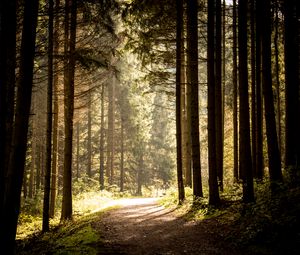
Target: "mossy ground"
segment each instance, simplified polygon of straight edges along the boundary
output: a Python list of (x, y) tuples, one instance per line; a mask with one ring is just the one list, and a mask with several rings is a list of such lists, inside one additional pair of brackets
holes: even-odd
[(27, 238), (17, 241), (17, 254), (31, 255), (35, 254), (44, 255), (42, 254), (65, 255), (91, 255), (98, 254), (98, 252), (101, 248), (103, 241), (101, 238), (101, 234), (94, 229), (93, 225), (101, 219), (101, 215), (107, 210), (112, 209), (113, 207), (100, 212), (93, 213), (87, 216), (82, 216), (70, 221), (68, 221), (52, 229), (47, 233), (44, 234), (40, 232), (27, 237)]

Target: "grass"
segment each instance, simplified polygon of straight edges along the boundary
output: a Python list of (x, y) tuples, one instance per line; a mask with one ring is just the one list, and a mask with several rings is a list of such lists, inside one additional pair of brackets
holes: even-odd
[(83, 254), (92, 255), (97, 254), (100, 246), (103, 245), (100, 234), (93, 226), (99, 219), (105, 210), (102, 211), (85, 216), (79, 217), (55, 228), (52, 228), (50, 232), (43, 234), (38, 232), (22, 240), (17, 240), (17, 254), (22, 254), (26, 255), (39, 254), (39, 255), (46, 254), (60, 255), (65, 254), (72, 255)]
[[(106, 191), (89, 191), (87, 192), (79, 193), (73, 197), (73, 215), (75, 220), (79, 218), (104, 209), (112, 206), (112, 202), (117, 199), (114, 194)], [(37, 195), (35, 199), (29, 199), (22, 202), (22, 206), (21, 213), (19, 217), (17, 232), (17, 240), (22, 240), (28, 236), (36, 234), (41, 231), (42, 223), (42, 202), (41, 195)], [(54, 228), (60, 224), (60, 211), (61, 199), (62, 198), (58, 197), (57, 202), (57, 208), (55, 216), (53, 219), (50, 219), (50, 227)]]
[(175, 207), (179, 216), (191, 221), (211, 220), (216, 223), (219, 229), (220, 241), (224, 241), (237, 249), (242, 250), (244, 254), (300, 254), (300, 187), (290, 187), (287, 185), (275, 196), (270, 193), (268, 180), (255, 185), (255, 189), (257, 195), (255, 203), (247, 204), (242, 203), (241, 192), (237, 186), (230, 188), (234, 190), (226, 190), (221, 197), (222, 203), (220, 207), (216, 208), (209, 206), (207, 196), (194, 203), (191, 189), (186, 189), (186, 200), (178, 207), (177, 193), (173, 190), (169, 190), (166, 197), (161, 199), (161, 204), (168, 207)]

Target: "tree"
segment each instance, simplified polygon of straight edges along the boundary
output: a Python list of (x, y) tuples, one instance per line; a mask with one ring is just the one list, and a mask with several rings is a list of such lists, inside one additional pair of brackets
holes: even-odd
[(282, 182), (281, 163), (281, 159), (279, 151), (277, 135), (276, 128), (276, 124), (274, 104), (273, 95), (272, 84), (271, 61), (271, 4), (270, 0), (262, 0), (262, 12), (264, 16), (264, 21), (262, 24), (262, 35), (261, 39), (262, 41), (262, 60), (263, 88), (264, 100), (265, 112), (266, 128), (268, 149), (269, 167), (270, 178), (272, 191), (276, 190), (278, 182)]
[(104, 188), (104, 91), (105, 87), (103, 83), (102, 85), (101, 92), (101, 114), (100, 119), (101, 117), (100, 130), (100, 170), (100, 175), (99, 173), (100, 179), (100, 189), (103, 190)]
[(256, 128), (256, 160), (255, 158), (256, 165), (255, 170), (254, 177), (258, 179), (258, 180), (262, 180), (264, 172), (263, 171), (263, 132), (263, 120), (262, 115), (263, 111), (262, 102), (262, 92), (261, 85), (262, 87), (261, 60), (262, 56), (261, 55), (261, 25), (264, 21), (262, 19), (263, 16), (261, 12), (261, 1), (256, 1), (256, 7), (255, 36), (255, 40), (256, 40), (255, 44), (256, 52), (255, 56), (256, 72), (255, 76), (256, 76), (256, 115), (256, 122), (255, 120), (256, 125), (255, 130)]
[(216, 205), (220, 202), (219, 198), (218, 183), (218, 172), (217, 168), (218, 166), (216, 158), (217, 151), (216, 146), (216, 119), (215, 107), (217, 103), (216, 91), (215, 68), (215, 19), (215, 2), (212, 0), (208, 2), (208, 21), (207, 30), (208, 34), (207, 47), (207, 61), (208, 95), (208, 143), (209, 177), (209, 203), (212, 205)]
[(284, 26), (284, 39), (285, 67), (285, 81), (286, 85), (285, 92), (285, 102), (286, 106), (285, 113), (285, 162), (285, 166), (289, 171), (294, 183), (299, 177), (299, 162), (300, 158), (299, 149), (299, 129), (300, 125), (299, 120), (299, 58), (299, 47), (298, 31), (297, 16), (297, 0), (283, 0)]
[(0, 144), (0, 213), (2, 210), (5, 188), (5, 178), (7, 171), (8, 160), (11, 147), (12, 130), (13, 130), (14, 104), (15, 80), (16, 54), (16, 1), (5, 0), (0, 2), (0, 17), (1, 21), (0, 28), (0, 132), (2, 138)]
[(44, 193), (43, 216), (43, 224), (42, 228), (43, 232), (49, 231), (49, 219), (50, 197), (51, 173), (52, 149), (52, 123), (53, 118), (52, 114), (53, 84), (53, 34), (54, 12), (54, 4), (53, 0), (48, 0), (48, 20), (49, 18), (48, 25), (48, 75), (47, 98), (47, 116), (46, 151), (46, 164), (44, 186)]
[(255, 0), (251, 0), (250, 3), (250, 26), (251, 48), (251, 140), (252, 148), (251, 146), (252, 152), (252, 167), (253, 175), (256, 176), (256, 168), (257, 164), (256, 159), (257, 151), (256, 153), (257, 146), (256, 141), (257, 143), (257, 136), (256, 131), (257, 133), (256, 124), (256, 115), (257, 117), (256, 110), (256, 68), (255, 41), (256, 43), (255, 36)]
[(250, 142), (250, 134), (249, 111), (249, 106), (248, 83), (248, 69), (247, 65), (248, 61), (247, 44), (247, 15), (248, 5), (247, 0), (240, 0), (238, 7), (238, 42), (239, 50), (238, 54), (239, 58), (239, 95), (240, 103), (239, 126), (239, 133), (240, 137), (239, 141), (240, 159), (240, 166), (242, 174), (243, 186), (243, 201), (247, 203), (248, 202), (253, 202), (254, 200), (253, 180), (252, 171), (251, 149)]
[(64, 109), (65, 131), (64, 154), (64, 162), (63, 185), (63, 194), (62, 209), (61, 220), (68, 220), (72, 218), (72, 151), (73, 129), (74, 100), (74, 86), (75, 64), (75, 57), (76, 35), (77, 13), (77, 0), (71, 0), (70, 2), (66, 1), (65, 8), (65, 42), (64, 49), (65, 56), (64, 67)]
[(188, 35), (187, 48), (187, 62), (188, 74), (190, 78), (191, 94), (191, 129), (192, 149), (193, 181), (193, 193), (195, 198), (203, 196), (201, 174), (200, 153), (199, 130), (199, 125), (198, 86), (198, 24), (198, 7), (197, 0), (191, 0), (187, 2), (187, 24), (188, 28), (187, 31)]
[(20, 202), (21, 190), (24, 172), (29, 117), (30, 109), (33, 80), (33, 73), (35, 49), (35, 44), (37, 20), (39, 1), (37, 0), (27, 1), (24, 4), (24, 13), (22, 39), (20, 55), (20, 64), (19, 77), (17, 89), (16, 105), (14, 127), (12, 139), (12, 149), (10, 155), (5, 188), (3, 207), (0, 230), (0, 239), (1, 245), (5, 254), (13, 254), (14, 248), (14, 244), (16, 233), (17, 224), (20, 207)]
[(108, 96), (109, 100), (108, 109), (108, 124), (107, 145), (107, 164), (106, 175), (111, 186), (113, 184), (114, 176), (114, 155), (115, 153), (114, 148), (115, 116), (115, 82), (116, 78), (114, 73), (111, 70), (111, 76), (110, 83), (108, 86)]
[[(50, 211), (50, 217), (53, 218), (55, 213), (55, 205), (57, 189), (57, 184), (58, 162), (58, 117), (59, 113), (58, 92), (58, 60), (56, 60), (54, 64), (54, 70), (53, 87), (54, 89), (53, 94), (54, 99), (53, 106), (53, 116), (54, 114), (53, 123), (53, 139), (52, 150), (53, 148), (52, 157), (52, 169), (51, 188)], [(53, 45), (54, 55), (58, 55), (59, 45), (58, 37), (59, 35), (58, 30), (59, 32), (59, 19), (57, 15), (55, 18), (54, 30), (54, 34), (53, 38), (54, 40)], [(55, 8), (57, 11), (60, 5), (60, 0), (55, 0)]]
[(233, 59), (232, 77), (233, 89), (233, 144), (234, 156), (233, 171), (234, 179), (236, 182), (239, 178), (238, 153), (238, 110), (237, 97), (238, 91), (237, 70), (237, 15), (236, 0), (233, 0), (233, 5), (232, 9), (233, 13), (233, 24), (232, 28), (233, 36), (233, 42), (232, 47), (233, 55), (232, 53)]
[(219, 186), (221, 191), (223, 190), (223, 126), (223, 111), (222, 104), (223, 106), (222, 100), (223, 102), (222, 93), (222, 48), (221, 44), (222, 40), (222, 33), (221, 16), (222, 18), (221, 9), (221, 0), (215, 0), (215, 22), (214, 26), (215, 40), (214, 52), (215, 66), (215, 80), (214, 78), (215, 86), (215, 115), (211, 115), (216, 117), (215, 123), (216, 147), (215, 145), (216, 153), (216, 166)]
[(178, 194), (178, 198), (180, 204), (185, 198), (184, 190), (183, 179), (182, 150), (182, 146), (181, 117), (182, 108), (181, 107), (181, 85), (182, 87), (181, 80), (181, 69), (182, 63), (181, 65), (182, 57), (182, 44), (183, 12), (183, 4), (182, 0), (177, 0), (176, 3), (177, 14), (176, 47), (176, 132), (177, 154), (177, 172)]

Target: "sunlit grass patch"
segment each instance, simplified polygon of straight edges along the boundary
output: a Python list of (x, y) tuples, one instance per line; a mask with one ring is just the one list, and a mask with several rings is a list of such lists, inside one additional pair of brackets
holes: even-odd
[[(95, 212), (100, 211), (108, 207), (115, 206), (115, 198), (114, 194), (106, 191), (91, 191), (87, 192), (79, 193), (73, 197), (73, 214), (75, 219)], [(41, 231), (42, 223), (42, 205), (43, 207), (41, 196), (39, 196), (33, 200), (22, 201), (26, 206), (21, 212), (19, 219), (17, 233), (17, 239), (23, 239), (32, 234), (37, 233)], [(50, 219), (50, 224), (51, 228), (60, 225), (61, 198), (62, 197), (58, 196), (57, 201), (57, 205), (55, 217), (52, 219)]]
[(92, 255), (97, 254), (97, 248), (101, 243), (101, 239), (100, 234), (94, 229), (92, 225), (99, 220), (103, 211), (91, 214), (83, 217), (79, 217), (71, 221), (67, 221), (58, 227), (53, 229), (49, 232), (44, 234), (40, 233), (35, 235), (29, 236), (28, 238), (18, 242), (18, 254), (22, 254), (26, 255), (33, 254), (56, 254), (54, 255), (69, 254), (71, 255), (76, 254), (85, 254)]

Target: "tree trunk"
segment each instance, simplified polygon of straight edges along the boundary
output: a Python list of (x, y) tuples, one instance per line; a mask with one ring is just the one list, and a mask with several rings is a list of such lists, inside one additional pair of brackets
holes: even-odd
[(233, 172), (234, 180), (236, 183), (239, 179), (239, 168), (238, 161), (239, 163), (238, 152), (238, 110), (237, 97), (238, 91), (237, 70), (237, 13), (236, 0), (233, 0), (233, 28), (232, 26), (233, 32), (233, 44), (232, 48), (233, 54), (233, 63), (232, 74), (233, 80), (232, 78), (233, 86), (233, 143), (234, 159)]
[(299, 120), (299, 58), (297, 53), (299, 52), (299, 42), (297, 38), (298, 34), (297, 21), (296, 7), (298, 0), (293, 0), (287, 1), (284, 1), (284, 30), (285, 68), (285, 81), (286, 85), (285, 94), (286, 111), (285, 114), (286, 118), (285, 147), (285, 166), (288, 170), (290, 172), (292, 181), (296, 181), (299, 177), (299, 162), (300, 158), (299, 151), (299, 127), (300, 129)]
[[(58, 95), (58, 67), (58, 61), (55, 61), (54, 66), (54, 78), (53, 82), (54, 92), (53, 90), (54, 96), (54, 100), (53, 104), (54, 109), (53, 130), (53, 136), (52, 169), (51, 187), (50, 210), (50, 217), (53, 218), (55, 214), (55, 206), (57, 190), (57, 183), (58, 161), (58, 116), (59, 112)], [(58, 55), (59, 47), (58, 35), (59, 27), (59, 19), (56, 15), (54, 23), (55, 21), (54, 27), (55, 25), (54, 36), (54, 46), (53, 44), (54, 50), (54, 56)], [(58, 10), (60, 5), (60, 0), (55, 0), (55, 10)]]
[(5, 178), (7, 171), (9, 157), (11, 148), (12, 132), (13, 128), (14, 106), (15, 77), (16, 57), (16, 0), (3, 0), (0, 4), (0, 15), (1, 19), (0, 30), (0, 132), (1, 136), (0, 149), (0, 213), (2, 208), (6, 182)]
[(115, 98), (114, 94), (115, 88), (115, 75), (116, 74), (112, 73), (112, 77), (111, 84), (109, 84), (108, 89), (109, 104), (108, 107), (108, 133), (107, 146), (108, 150), (107, 165), (107, 175), (109, 182), (110, 186), (111, 185), (113, 184), (114, 162), (114, 112), (115, 104), (114, 102)]
[(16, 104), (16, 111), (13, 134), (12, 141), (12, 148), (10, 156), (5, 189), (5, 194), (3, 206), (3, 213), (1, 218), (0, 235), (0, 244), (5, 255), (6, 254), (13, 254), (14, 248), (17, 224), (20, 207), (20, 198), (24, 171), (26, 152), (28, 127), (30, 110), (33, 79), (33, 74), (36, 32), (38, 9), (39, 1), (35, 0), (30, 1), (25, 1), (23, 27), (21, 48), (20, 61), (19, 77)]
[[(139, 164), (138, 164), (137, 181), (137, 196), (142, 196), (142, 182), (144, 162), (143, 161), (143, 157), (144, 156), (140, 155)], [(142, 153), (141, 151), (140, 153)]]
[(275, 30), (274, 38), (275, 62), (275, 70), (276, 90), (277, 112), (277, 125), (278, 143), (280, 155), (282, 155), (282, 145), (281, 132), (282, 134), (281, 127), (281, 104), (280, 85), (280, 76), (279, 57), (278, 39), (279, 35), (279, 19), (278, 15), (279, 9), (278, 4), (278, 0), (275, 0), (275, 5), (274, 9), (275, 15), (275, 22), (274, 26)]
[(248, 83), (248, 69), (247, 65), (248, 61), (247, 53), (247, 15), (248, 5), (247, 0), (239, 0), (238, 11), (239, 22), (238, 26), (239, 30), (238, 36), (239, 50), (239, 87), (240, 109), (240, 113), (239, 117), (240, 123), (239, 128), (240, 138), (240, 142), (239, 146), (240, 150), (240, 164), (243, 182), (243, 200), (245, 203), (254, 201), (254, 190), (253, 186), (252, 165), (250, 139), (249, 106)]
[(100, 139), (100, 189), (103, 190), (104, 188), (104, 89), (105, 87), (103, 83), (101, 91), (101, 114)]
[(80, 125), (79, 120), (76, 125), (76, 178), (78, 182), (80, 175)]
[(92, 125), (91, 108), (91, 103), (92, 99), (91, 95), (91, 91), (89, 91), (88, 96), (88, 132), (88, 139), (87, 154), (88, 158), (87, 167), (87, 175), (90, 179), (92, 176), (92, 139), (91, 135)]
[(264, 167), (263, 150), (263, 119), (262, 95), (261, 82), (262, 84), (261, 65), (261, 25), (264, 21), (262, 19), (263, 15), (261, 13), (261, 1), (256, 1), (256, 21), (255, 25), (256, 35), (256, 64), (256, 140), (257, 138), (256, 145), (256, 158), (255, 163), (256, 161), (255, 173), (254, 177), (259, 180), (263, 180), (264, 170), (263, 172)]
[[(77, 0), (71, 0), (70, 2), (66, 2), (65, 35), (66, 42), (65, 45), (65, 51), (66, 57), (65, 64), (64, 93), (65, 136), (64, 149), (64, 162), (63, 185), (63, 194), (62, 209), (61, 220), (67, 220), (72, 218), (72, 150), (73, 128), (74, 100), (74, 87), (75, 65), (75, 57), (76, 35), (77, 11)], [(70, 39), (69, 36), (69, 30), (70, 32)]]
[(193, 181), (193, 193), (195, 198), (201, 197), (203, 196), (201, 174), (200, 152), (199, 129), (199, 116), (198, 83), (198, 7), (197, 0), (191, 0), (187, 2), (187, 14), (188, 18), (187, 23), (187, 33), (189, 34), (187, 44), (188, 53), (187, 57), (188, 65), (188, 70), (190, 79), (191, 93), (191, 129), (192, 149)]
[(124, 120), (122, 116), (121, 118), (121, 142), (120, 140), (121, 144), (121, 150), (120, 167), (120, 192), (124, 192)]
[(47, 125), (46, 136), (46, 165), (45, 169), (44, 190), (43, 216), (42, 231), (45, 232), (49, 232), (49, 219), (50, 197), (51, 167), (52, 145), (52, 120), (53, 120), (52, 116), (53, 112), (52, 108), (53, 90), (53, 34), (54, 12), (54, 4), (53, 0), (48, 0), (48, 15), (49, 19), (48, 24), (48, 75), (47, 98), (47, 122), (46, 127)]
[(222, 27), (221, 20), (222, 16), (221, 9), (221, 0), (215, 0), (215, 42), (214, 50), (215, 56), (215, 115), (216, 121), (215, 119), (216, 150), (216, 165), (218, 180), (218, 184), (221, 190), (223, 190), (223, 129), (222, 125), (223, 120), (222, 107), (222, 48), (221, 44), (222, 40)]
[(257, 144), (256, 146), (257, 139), (256, 130), (257, 132), (256, 125), (256, 72), (256, 61), (255, 56), (256, 58), (255, 49), (255, 41), (256, 43), (255, 36), (255, 0), (251, 0), (250, 3), (250, 17), (251, 49), (251, 128), (252, 156), (252, 166), (253, 176), (255, 176), (257, 171), (256, 170), (257, 163), (256, 162), (256, 158), (257, 152), (256, 154)]
[(260, 25), (262, 25), (262, 64), (264, 104), (265, 108), (265, 112), (266, 128), (268, 149), (269, 167), (270, 178), (272, 191), (276, 191), (278, 182), (282, 182), (282, 176), (280, 158), (276, 128), (276, 124), (274, 104), (272, 86), (271, 59), (271, 4), (270, 0), (262, 0), (262, 12), (264, 15), (264, 22)]
[(208, 24), (207, 29), (208, 33), (207, 50), (207, 60), (208, 94), (208, 153), (209, 175), (209, 205), (217, 205), (220, 201), (219, 197), (218, 182), (218, 176), (216, 156), (216, 118), (215, 119), (216, 111), (215, 107), (216, 103), (216, 96), (215, 65), (215, 58), (214, 60), (215, 52), (215, 4), (214, 0), (208, 0)]
[(178, 196), (178, 200), (180, 205), (185, 197), (184, 191), (183, 176), (182, 151), (182, 147), (181, 116), (182, 111), (181, 106), (181, 77), (182, 71), (181, 73), (182, 63), (182, 39), (183, 17), (183, 4), (182, 0), (177, 0), (176, 3), (177, 16), (176, 33), (176, 129), (177, 163), (177, 174)]

